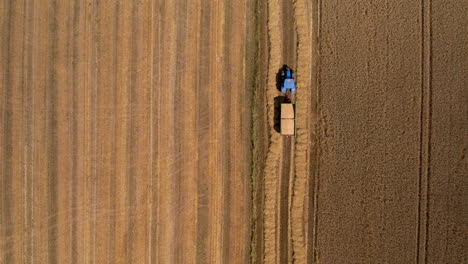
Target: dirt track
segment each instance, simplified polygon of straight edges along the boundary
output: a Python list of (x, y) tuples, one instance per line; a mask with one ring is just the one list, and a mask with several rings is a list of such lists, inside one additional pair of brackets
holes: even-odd
[(93, 1), (0, 1), (1, 114), (0, 263), (245, 263), (249, 257), (250, 149), (250, 105), (254, 41), (253, 1)]
[(268, 78), (266, 88), (267, 111), (269, 132), (269, 145), (266, 158), (264, 174), (264, 184), (263, 235), (263, 245), (264, 257), (256, 260), (257, 262), (274, 263), (285, 263), (289, 262), (304, 263), (307, 257), (307, 234), (308, 226), (303, 224), (307, 216), (307, 182), (309, 173), (307, 158), (310, 152), (309, 146), (312, 139), (309, 134), (311, 123), (306, 118), (312, 107), (310, 79), (302, 77), (298, 78), (298, 98), (297, 114), (303, 117), (297, 120), (298, 132), (298, 137), (289, 139), (279, 136), (273, 125), (273, 117), (276, 111), (274, 102), (281, 96), (277, 88), (276, 77), (279, 68), (284, 64), (293, 68), (299, 76), (311, 76), (310, 58), (311, 54), (310, 16), (311, 12), (305, 1), (268, 1), (267, 21), (269, 50), (268, 71)]

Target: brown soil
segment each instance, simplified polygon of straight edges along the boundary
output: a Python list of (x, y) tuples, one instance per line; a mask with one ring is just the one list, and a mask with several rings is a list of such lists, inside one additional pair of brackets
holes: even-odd
[(255, 48), (253, 1), (94, 1), (42, 1), (0, 1), (0, 71), (1, 75), (0, 156), (0, 263), (246, 263), (249, 257), (250, 229), (250, 140), (252, 71)]

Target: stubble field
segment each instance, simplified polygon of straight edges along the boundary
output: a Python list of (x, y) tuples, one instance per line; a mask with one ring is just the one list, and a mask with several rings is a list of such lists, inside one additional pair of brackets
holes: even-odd
[(254, 48), (253, 1), (44, 1), (1, 1), (1, 115), (0, 126), (1, 186), (0, 263), (246, 263), (249, 256), (250, 164), (251, 74)]

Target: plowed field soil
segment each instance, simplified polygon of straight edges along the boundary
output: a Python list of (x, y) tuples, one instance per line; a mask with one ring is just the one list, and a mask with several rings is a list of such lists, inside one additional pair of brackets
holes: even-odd
[(254, 1), (80, 1), (39, 0), (35, 1), (0, 1), (0, 110), (0, 180), (0, 263), (247, 263), (249, 256), (250, 234), (250, 134), (252, 74), (255, 46)]

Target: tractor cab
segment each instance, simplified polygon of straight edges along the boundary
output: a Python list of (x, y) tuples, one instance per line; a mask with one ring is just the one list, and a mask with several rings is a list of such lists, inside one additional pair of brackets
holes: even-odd
[(294, 75), (293, 71), (288, 67), (286, 66), (284, 70), (283, 68), (282, 74), (283, 80), (281, 88), (281, 92), (286, 94), (288, 91), (288, 89), (290, 93), (294, 93), (296, 92), (296, 88), (295, 84)]

